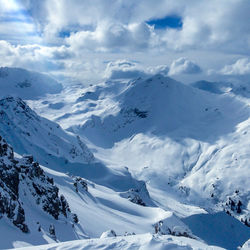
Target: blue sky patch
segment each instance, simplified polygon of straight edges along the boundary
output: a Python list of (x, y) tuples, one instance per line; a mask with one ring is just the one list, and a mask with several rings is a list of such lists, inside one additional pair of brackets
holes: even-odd
[(67, 37), (71, 37), (70, 36), (71, 33), (75, 33), (79, 31), (93, 31), (95, 30), (95, 26), (91, 25), (72, 25), (67, 27), (66, 27), (60, 31), (58, 35), (60, 35), (58, 36), (63, 38)]
[(69, 30), (63, 30), (59, 32), (59, 37), (65, 38), (66, 37), (70, 37), (70, 35), (71, 31)]
[(3, 15), (0, 16), (0, 21), (3, 22), (19, 22), (32, 23), (33, 21), (31, 17), (31, 13), (28, 11), (21, 9), (20, 10), (12, 11), (5, 11)]
[(160, 29), (171, 28), (178, 29), (182, 28), (183, 23), (182, 22), (182, 18), (178, 16), (174, 15), (170, 16), (167, 16), (163, 18), (159, 19), (153, 19), (149, 21), (147, 21), (147, 24), (152, 25), (154, 25), (155, 29)]

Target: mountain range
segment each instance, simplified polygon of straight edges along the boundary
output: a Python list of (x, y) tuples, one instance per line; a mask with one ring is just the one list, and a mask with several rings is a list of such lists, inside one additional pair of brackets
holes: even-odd
[(4, 237), (0, 244), (0, 248), (27, 247), (26, 249), (88, 249), (109, 249), (113, 248), (135, 249), (225, 249), (248, 248), (250, 235), (250, 189), (249, 182), (250, 106), (248, 86), (243, 84), (201, 81), (189, 84), (184, 84), (173, 79), (159, 74), (153, 76), (135, 79), (115, 80), (109, 79), (98, 84), (88, 86), (80, 84), (68, 85), (60, 83), (46, 75), (17, 68), (0, 68), (0, 229)]

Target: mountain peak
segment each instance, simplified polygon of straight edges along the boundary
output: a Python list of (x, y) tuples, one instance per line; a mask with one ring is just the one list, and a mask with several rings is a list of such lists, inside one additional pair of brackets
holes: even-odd
[(0, 97), (9, 95), (21, 97), (23, 99), (36, 99), (47, 94), (54, 94), (59, 93), (62, 89), (62, 85), (58, 82), (52, 78), (47, 75), (39, 73), (26, 70), (27, 69), (18, 68), (0, 67)]

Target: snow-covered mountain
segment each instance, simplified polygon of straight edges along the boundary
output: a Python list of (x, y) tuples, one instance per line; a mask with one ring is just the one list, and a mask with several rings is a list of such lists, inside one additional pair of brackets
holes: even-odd
[[(203, 89), (204, 83), (193, 86), (185, 85), (170, 78), (156, 75), (147, 79), (123, 80), (110, 80), (85, 88), (79, 85), (65, 87), (60, 93), (31, 98), (27, 97), (27, 103), (18, 97), (5, 97), (0, 100), (0, 134), (14, 149), (17, 154), (12, 166), (21, 176), (22, 168), (18, 162), (25, 162), (31, 170), (33, 159), (25, 154), (32, 154), (35, 161), (39, 162), (45, 178), (45, 182), (36, 179), (42, 189), (57, 187), (59, 200), (62, 194), (72, 214), (65, 219), (63, 213), (57, 219), (41, 210), (41, 204), (36, 204), (36, 190), (30, 189), (34, 214), (24, 201), (23, 212), (31, 215), (26, 224), (32, 234), (28, 237), (18, 228), (12, 234), (14, 217), (8, 219), (7, 214), (0, 222), (0, 229), (5, 228), (9, 239), (0, 244), (0, 248), (36, 245), (70, 240), (101, 237), (101, 239), (77, 241), (36, 247), (43, 250), (51, 247), (79, 249), (84, 248), (120, 248), (171, 249), (209, 249), (209, 245), (232, 249), (244, 244), (250, 237), (249, 225), (250, 221), (249, 156), (250, 110), (247, 96), (217, 85), (210, 89)], [(70, 231), (75, 233), (63, 237), (64, 229), (62, 223), (75, 226)], [(34, 217), (43, 218), (51, 218), (44, 222), (40, 219), (41, 231), (37, 230)], [(33, 178), (26, 177), (23, 183), (26, 190)], [(52, 237), (49, 231), (52, 222), (55, 233), (56, 237)], [(77, 213), (77, 223), (70, 220)], [(23, 203), (21, 196), (17, 202)], [(53, 179), (53, 183), (46, 181)]]
[[(44, 243), (50, 241), (52, 242), (58, 238), (59, 240), (72, 239), (79, 239), (74, 228), (78, 221), (77, 215), (72, 213), (68, 203), (64, 196), (59, 194), (59, 189), (54, 183), (53, 178), (50, 178), (39, 165), (39, 163), (34, 161), (32, 155), (26, 155), (20, 158), (15, 156), (12, 147), (0, 136), (0, 215), (1, 213), (0, 221), (1, 235), (2, 233), (1, 248), (12, 246), (11, 239), (25, 238), (34, 237), (33, 241)], [(55, 226), (58, 231), (56, 237), (55, 230)], [(82, 229), (82, 234), (84, 234)]]
[[(54, 157), (58, 157), (65, 158), (66, 161), (88, 163), (94, 160), (94, 157), (87, 147), (81, 140), (79, 136), (75, 136), (62, 130), (59, 125), (37, 115), (34, 111), (30, 109), (28, 105), (19, 98), (7, 97), (0, 100), (0, 117), (1, 115), (0, 133), (5, 137), (7, 141), (13, 145), (19, 154), (28, 153), (35, 154), (38, 159), (42, 159), (44, 164), (45, 158)], [(41, 157), (38, 157), (39, 153)]]
[(245, 81), (241, 82), (242, 81), (235, 81), (235, 78), (234, 81), (230, 82), (231, 81), (221, 81), (215, 82), (207, 81), (203, 80), (192, 83), (189, 85), (196, 88), (209, 92), (216, 94), (230, 93), (236, 95), (237, 95), (248, 98), (250, 97), (250, 91), (249, 82)]
[[(43, 170), (30, 154), (22, 157), (14, 157), (13, 148), (0, 136), (0, 162), (1, 166), (0, 173), (0, 186), (1, 230), (5, 231), (6, 239), (0, 247), (21, 246), (26, 244), (21, 241), (22, 240), (28, 244), (41, 244), (47, 242), (52, 242), (70, 240), (89, 237), (85, 235), (83, 228), (91, 236), (98, 236), (103, 230), (108, 229), (112, 225), (119, 234), (127, 232), (125, 230), (136, 232), (146, 226), (148, 230), (153, 232), (154, 228), (153, 221), (157, 218), (155, 213), (160, 213), (165, 219), (164, 226), (164, 230), (159, 227), (163, 235), (168, 228), (177, 234), (179, 232), (186, 233), (190, 238), (195, 238), (185, 224), (180, 221), (177, 217), (156, 207), (146, 208), (146, 205), (136, 201), (123, 198), (113, 191), (89, 182), (80, 177), (70, 177), (48, 169)], [(141, 226), (133, 228), (131, 218), (132, 214), (139, 219), (148, 216), (149, 222), (142, 220)], [(119, 221), (115, 218), (121, 211), (122, 206), (124, 211), (120, 218), (126, 218), (122, 228), (118, 225)], [(71, 212), (71, 206), (74, 211), (79, 210), (79, 216)], [(95, 221), (101, 220), (100, 224), (92, 224)], [(136, 209), (140, 204), (142, 209)], [(16, 227), (13, 227), (7, 224), (11, 223)], [(137, 210), (137, 215), (133, 214)]]
[[(181, 246), (190, 249), (208, 248), (217, 249), (217, 247), (210, 247), (203, 242), (205, 240), (208, 244), (224, 246), (228, 249), (233, 249), (246, 241), (249, 235), (246, 227), (231, 217), (225, 214), (210, 215), (203, 211), (191, 206), (181, 208), (188, 214), (194, 214), (185, 218), (180, 218), (172, 212), (167, 211), (147, 202), (144, 198), (150, 199), (147, 192), (137, 194), (145, 203), (132, 200), (111, 189), (94, 183), (80, 177), (67, 175), (44, 167), (33, 161), (33, 156), (27, 155), (14, 157), (13, 148), (1, 137), (0, 153), (0, 161), (1, 167), (0, 176), (1, 208), (0, 229), (5, 238), (1, 242), (1, 248), (22, 247), (32, 246), (41, 244), (50, 243), (48, 246), (42, 245), (36, 249), (45, 249), (53, 247), (77, 249), (84, 246), (93, 249), (102, 247), (108, 249), (112, 246), (117, 248), (122, 247), (129, 249), (134, 245), (135, 249), (142, 247), (149, 249), (154, 246), (158, 249), (164, 249), (168, 247), (177, 247)], [(203, 221), (204, 225), (199, 237), (191, 231), (191, 226), (195, 232), (198, 221)], [(76, 241), (78, 239), (101, 237), (101, 239)], [(70, 241), (72, 242), (55, 245), (51, 243)], [(206, 230), (212, 231), (207, 235)], [(221, 240), (225, 236), (227, 241)], [(222, 219), (224, 224), (219, 224)]]
[[(71, 123), (69, 130), (77, 134), (83, 135), (96, 146), (97, 153), (95, 155), (111, 166), (124, 165), (138, 178), (150, 183), (150, 187), (163, 190), (168, 186), (194, 204), (213, 210), (224, 210), (249, 225), (249, 181), (250, 175), (248, 167), (249, 128), (249, 105), (246, 99), (241, 99), (229, 94), (216, 95), (195, 89), (160, 75), (147, 79), (139, 79), (126, 83), (108, 82), (99, 86), (92, 87), (75, 100), (75, 107), (79, 106), (79, 110), (69, 117), (59, 118), (59, 122), (66, 127)], [(93, 109), (86, 109), (91, 102)], [(79, 104), (83, 104), (84, 112)]]
[(62, 85), (58, 82), (50, 77), (46, 75), (35, 72), (28, 71), (20, 68), (16, 68), (0, 67), (0, 98), (1, 98), (7, 95), (17, 96), (23, 99), (36, 99), (47, 94), (54, 94), (59, 93), (62, 89)]
[(217, 82), (211, 82), (203, 80), (202, 81), (198, 81), (190, 84), (192, 86), (199, 89), (216, 94), (221, 94), (232, 90), (232, 85), (231, 85), (227, 83)]
[(141, 184), (133, 178), (127, 169), (123, 167), (118, 170), (113, 170), (108, 168), (101, 162), (95, 159), (93, 154), (79, 136), (66, 131), (61, 128), (60, 125), (45, 118), (39, 116), (20, 98), (7, 97), (0, 100), (0, 114), (1, 118), (0, 129), (0, 133), (15, 149), (18, 154), (32, 154), (36, 160), (43, 165), (59, 171), (67, 172), (75, 175), (79, 175), (107, 186), (112, 187), (120, 191), (126, 191), (132, 188), (138, 188)]
[[(143, 134), (150, 133), (157, 136), (166, 136), (175, 139), (190, 138), (201, 141), (213, 141), (222, 135), (232, 131), (237, 124), (247, 118), (249, 114), (245, 104), (227, 96), (213, 96), (189, 87), (170, 78), (157, 75), (146, 80), (140, 79), (128, 83), (119, 93), (115, 95), (113, 90), (107, 85), (108, 90), (114, 95), (112, 108), (108, 107), (112, 112), (104, 112), (100, 115), (94, 114), (88, 120), (81, 125), (73, 124), (71, 130), (77, 132), (83, 131), (90, 140), (98, 145), (110, 147), (115, 143), (136, 134), (143, 133)], [(86, 92), (87, 98), (93, 100), (92, 96), (98, 96), (99, 89), (97, 93)], [(232, 117), (232, 111), (237, 115)], [(103, 141), (102, 145), (99, 142)]]

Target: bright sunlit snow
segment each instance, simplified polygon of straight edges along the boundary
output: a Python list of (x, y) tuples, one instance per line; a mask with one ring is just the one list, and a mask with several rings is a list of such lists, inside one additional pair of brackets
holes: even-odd
[(175, 1), (169, 0), (151, 1), (81, 1), (51, 0), (37, 1), (15, 0), (0, 0), (0, 236), (0, 249), (198, 249), (249, 249), (250, 245), (250, 78), (250, 42), (249, 16), (250, 2), (242, 0), (203, 1)]

